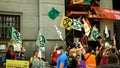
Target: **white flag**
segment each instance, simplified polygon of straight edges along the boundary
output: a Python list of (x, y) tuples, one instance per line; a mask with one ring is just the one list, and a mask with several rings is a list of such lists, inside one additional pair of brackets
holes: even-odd
[(55, 28), (61, 40), (63, 40), (63, 38), (59, 29), (58, 29), (56, 25), (55, 24)]
[(105, 26), (105, 33), (107, 39), (109, 36), (109, 34), (107, 26)]
[(82, 19), (84, 23), (84, 27), (85, 33), (88, 37), (89, 36), (91, 27), (90, 23), (88, 22), (83, 18), (84, 19)]

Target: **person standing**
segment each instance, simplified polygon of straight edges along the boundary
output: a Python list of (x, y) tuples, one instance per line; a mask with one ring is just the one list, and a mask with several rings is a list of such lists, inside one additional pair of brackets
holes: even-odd
[(75, 52), (72, 48), (69, 52), (68, 61), (68, 68), (76, 68), (78, 63), (78, 61), (76, 59), (77, 54)]
[(16, 52), (15, 54), (13, 45), (9, 45), (8, 49), (6, 53), (6, 59), (16, 59)]
[(91, 47), (87, 47), (89, 48), (87, 49), (85, 54), (84, 55), (86, 63), (86, 68), (96, 68), (96, 59), (95, 55), (91, 54), (92, 52), (92, 48)]
[(53, 51), (51, 57), (52, 55), (52, 66), (55, 68), (56, 68), (56, 62), (58, 58), (58, 55), (56, 49), (58, 45), (56, 44)]
[(57, 60), (57, 64), (56, 68), (67, 68), (68, 63), (68, 59), (66, 54), (64, 52), (63, 46), (59, 45), (56, 49), (59, 56)]

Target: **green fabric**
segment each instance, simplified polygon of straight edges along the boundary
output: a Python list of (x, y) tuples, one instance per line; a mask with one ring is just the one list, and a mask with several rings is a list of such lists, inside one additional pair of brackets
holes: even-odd
[(46, 43), (47, 45), (47, 40), (45, 38), (42, 34), (43, 33), (39, 32), (38, 37), (36, 41), (36, 45), (41, 47), (45, 47)]
[(80, 20), (81, 19), (73, 19), (73, 28), (76, 30), (82, 31), (82, 24)]
[(84, 0), (85, 3), (89, 3), (93, 0)]
[(12, 41), (15, 42), (22, 43), (22, 38), (21, 40), (20, 33), (13, 27), (12, 26), (12, 30), (11, 37)]
[(48, 12), (48, 16), (53, 20), (61, 13), (53, 7), (52, 7), (50, 11)]
[(96, 41), (98, 36), (102, 36), (101, 35), (98, 30), (99, 29), (97, 29), (94, 27), (93, 26), (91, 33), (90, 37), (91, 37), (92, 40)]

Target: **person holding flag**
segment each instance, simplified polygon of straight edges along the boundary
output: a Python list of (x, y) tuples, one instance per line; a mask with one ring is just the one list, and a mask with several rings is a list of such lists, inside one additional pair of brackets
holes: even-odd
[(39, 52), (38, 53), (38, 57), (43, 59), (44, 61), (45, 59), (44, 60), (45, 57), (45, 53), (44, 55), (45, 51), (45, 46), (47, 43), (47, 41), (40, 31), (39, 32), (36, 42), (37, 48), (37, 49)]

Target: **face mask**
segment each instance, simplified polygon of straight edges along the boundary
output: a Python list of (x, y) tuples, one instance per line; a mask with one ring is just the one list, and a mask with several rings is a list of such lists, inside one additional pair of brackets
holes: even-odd
[(60, 54), (62, 52), (59, 50), (57, 50), (57, 54)]
[(73, 56), (76, 57), (76, 53), (73, 53)]

